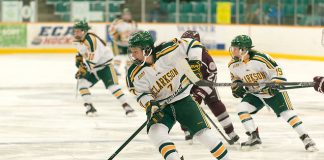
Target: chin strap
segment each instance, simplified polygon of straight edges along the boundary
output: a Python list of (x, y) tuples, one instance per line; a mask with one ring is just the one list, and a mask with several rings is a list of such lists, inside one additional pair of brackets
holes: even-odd
[(248, 54), (248, 50), (244, 51), (243, 49), (240, 49), (239, 52), (241, 56), (240, 61), (244, 61), (245, 58)]
[(146, 51), (148, 50), (142, 50), (144, 58), (143, 62), (139, 65), (142, 66), (146, 63), (147, 58), (152, 54), (152, 49), (150, 49), (148, 55), (146, 55)]

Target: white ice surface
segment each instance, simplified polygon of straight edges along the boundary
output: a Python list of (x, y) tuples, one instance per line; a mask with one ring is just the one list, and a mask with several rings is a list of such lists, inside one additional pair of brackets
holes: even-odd
[[(105, 160), (145, 121), (145, 114), (131, 95), (126, 91), (124, 78), (120, 80), (129, 102), (137, 111), (138, 117), (126, 118), (120, 105), (110, 93), (105, 90), (101, 82), (91, 89), (94, 99), (94, 104), (98, 111), (99, 117), (85, 117), (84, 108), (80, 97), (75, 98), (76, 87), (74, 59), (74, 55), (0, 55), (0, 62), (1, 73), (0, 82), (0, 160)], [(229, 155), (232, 160), (272, 160), (276, 159), (293, 160), (324, 160), (324, 94), (317, 93), (311, 88), (299, 89), (289, 91), (290, 98), (306, 129), (317, 144), (320, 151), (315, 153), (306, 152), (302, 143), (292, 128), (281, 118), (276, 118), (275, 114), (265, 108), (254, 117), (256, 123), (259, 127), (263, 145), (261, 150), (246, 152), (241, 151), (235, 146), (228, 146)], [(145, 129), (116, 156), (115, 160), (159, 160), (163, 159), (156, 148), (149, 142)], [(320, 75), (324, 76), (324, 62), (277, 60), (283, 67), (289, 81), (312, 81), (313, 76)], [(188, 160), (211, 160), (212, 156), (205, 147), (197, 142), (190, 146), (184, 140), (184, 135), (176, 123), (170, 134), (175, 143), (178, 150)], [(230, 114), (237, 132), (240, 136), (242, 141), (248, 139), (235, 111), (235, 106), (239, 103), (239, 99), (234, 99), (229, 88), (219, 88), (220, 95)], [(220, 58), (215, 58), (219, 70), (218, 82), (230, 82), (227, 66), (228, 58)], [(210, 116), (216, 121), (209, 110), (205, 107)]]

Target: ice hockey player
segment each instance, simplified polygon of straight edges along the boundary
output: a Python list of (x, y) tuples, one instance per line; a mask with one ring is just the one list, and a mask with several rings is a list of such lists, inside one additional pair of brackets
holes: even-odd
[(188, 131), (197, 138), (200, 142), (206, 146), (214, 157), (221, 160), (228, 159), (228, 155), (227, 150), (214, 131), (211, 130), (208, 123), (205, 119), (204, 115), (197, 104), (190, 95), (190, 91), (192, 86), (191, 82), (200, 85), (200, 82), (205, 82), (204, 80), (200, 80), (192, 71), (186, 59), (193, 60), (195, 59), (200, 60), (201, 56), (196, 56), (202, 53), (201, 47), (196, 47), (202, 44), (192, 39), (174, 39), (155, 46), (152, 37), (148, 31), (140, 31), (131, 35), (129, 42), (129, 48), (131, 53), (131, 57), (134, 62), (131, 66), (128, 71), (127, 79), (129, 90), (136, 95), (138, 103), (145, 108), (148, 122), (147, 127), (148, 136), (153, 143), (159, 150), (165, 160), (178, 160), (182, 159), (170, 137), (169, 132), (177, 120), (182, 125), (188, 128)]
[(324, 77), (318, 76), (314, 77), (313, 79), (315, 83), (314, 87), (315, 91), (317, 91), (321, 93), (324, 93), (324, 83), (323, 85), (324, 81)]
[(231, 51), (232, 59), (228, 66), (230, 70), (232, 82), (237, 85), (232, 85), (232, 95), (237, 98), (242, 98), (241, 102), (237, 107), (238, 115), (247, 132), (246, 132), (249, 137), (246, 142), (241, 143), (242, 149), (252, 149), (257, 148), (262, 143), (259, 135), (258, 128), (255, 124), (251, 114), (255, 114), (266, 105), (272, 108), (272, 110), (276, 113), (277, 117), (281, 117), (297, 132), (307, 151), (318, 151), (315, 144), (303, 127), (302, 121), (295, 112), (286, 91), (282, 92), (273, 87), (262, 86), (254, 87), (246, 87), (240, 86), (240, 83), (246, 82), (247, 83), (259, 83), (270, 82), (279, 83), (286, 81), (282, 68), (268, 55), (252, 49), (252, 41), (250, 37), (246, 35), (238, 35), (231, 42), (230, 53)]
[(89, 88), (96, 84), (100, 80), (102, 80), (106, 88), (111, 91), (114, 96), (122, 103), (122, 106), (125, 111), (127, 116), (134, 116), (134, 111), (131, 106), (127, 103), (123, 92), (118, 84), (118, 80), (115, 71), (112, 66), (113, 54), (110, 49), (106, 47), (106, 43), (99, 37), (95, 34), (87, 31), (91, 28), (85, 20), (81, 20), (74, 24), (74, 34), (76, 47), (78, 52), (76, 55), (76, 65), (79, 70), (77, 71), (76, 76), (79, 91), (84, 101), (84, 105), (86, 108), (86, 115), (94, 115), (96, 112), (96, 110), (92, 103), (91, 94)]
[(121, 74), (123, 68), (127, 69), (128, 68), (130, 64), (127, 56), (128, 48), (128, 42), (129, 36), (133, 33), (137, 31), (137, 24), (133, 19), (132, 21), (132, 17), (131, 13), (128, 8), (124, 8), (121, 17), (114, 20), (109, 28), (109, 33), (112, 38), (112, 47), (115, 57), (114, 61), (115, 67), (116, 71), (117, 70), (118, 74)]
[[(230, 138), (233, 143), (237, 142), (239, 140), (239, 136), (234, 132), (234, 128), (230, 118), (223, 103), (220, 99), (218, 92), (216, 88), (206, 87), (192, 86), (191, 93), (194, 98), (200, 105), (203, 99), (205, 104), (209, 107), (212, 112), (224, 129), (226, 133)], [(212, 57), (210, 56), (206, 47), (202, 46), (202, 52), (198, 55), (201, 55), (201, 62), (190, 61), (191, 68), (198, 71), (198, 75), (200, 74), (201, 78), (209, 81), (216, 82), (217, 78), (217, 68), (215, 63)], [(194, 39), (200, 43), (200, 36), (198, 32), (189, 30), (184, 32), (181, 38), (189, 38)], [(181, 128), (185, 131), (186, 136), (185, 139), (192, 142), (192, 137), (183, 125)], [(200, 45), (196, 47), (201, 47)]]

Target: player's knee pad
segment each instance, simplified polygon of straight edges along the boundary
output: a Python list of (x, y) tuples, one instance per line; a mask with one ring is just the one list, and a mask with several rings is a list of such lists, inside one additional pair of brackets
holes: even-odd
[(158, 147), (164, 143), (169, 142), (170, 140), (168, 132), (169, 131), (168, 127), (163, 124), (157, 123), (153, 125), (152, 125), (149, 130), (148, 135), (151, 140), (152, 141), (154, 145)]
[(243, 112), (252, 113), (256, 111), (257, 109), (257, 108), (250, 104), (246, 102), (242, 102), (238, 104), (236, 108), (236, 109), (238, 113)]
[(280, 115), (283, 119), (287, 121), (292, 117), (298, 116), (297, 115), (293, 110), (287, 110), (282, 112), (281, 111)]
[(107, 89), (111, 92), (115, 92), (117, 90), (121, 90), (121, 87), (119, 85), (113, 84), (109, 86), (108, 87)]
[(215, 145), (221, 142), (221, 140), (219, 139), (217, 134), (209, 128), (205, 128), (201, 130), (194, 135), (194, 137), (204, 145), (211, 150), (215, 147)]
[(79, 89), (78, 87), (79, 90), (83, 88), (90, 88), (93, 84), (89, 81), (85, 79), (79, 79), (79, 83), (78, 81), (79, 85)]

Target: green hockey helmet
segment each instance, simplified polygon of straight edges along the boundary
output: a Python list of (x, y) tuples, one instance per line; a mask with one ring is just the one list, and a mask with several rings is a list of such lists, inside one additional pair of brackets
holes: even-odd
[(250, 37), (246, 35), (239, 35), (235, 37), (231, 42), (231, 46), (234, 47), (239, 47), (241, 49), (245, 49), (249, 50), (255, 46), (252, 46), (252, 41)]
[(128, 43), (129, 43), (129, 47), (132, 48), (138, 47), (142, 49), (143, 50), (149, 50), (153, 49), (154, 45), (154, 41), (151, 35), (148, 31), (140, 31), (133, 33), (130, 37)]
[(88, 24), (85, 19), (84, 20), (78, 21), (74, 24), (73, 28), (75, 29), (79, 29), (86, 32), (92, 28), (88, 25)]

